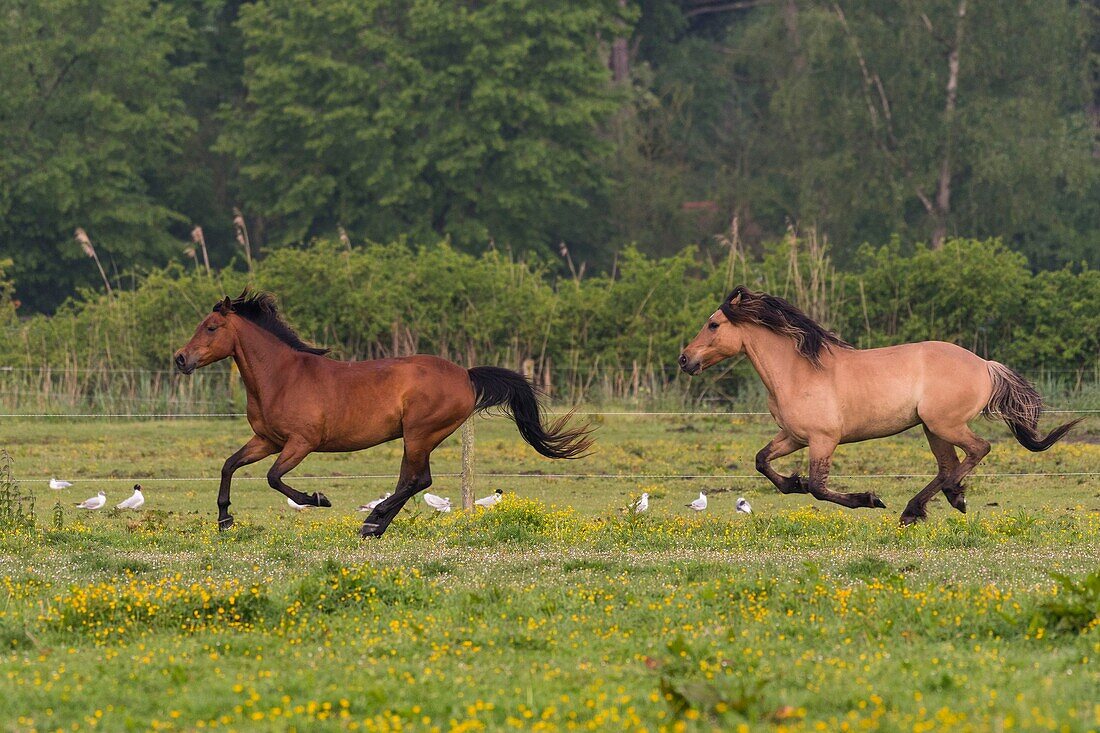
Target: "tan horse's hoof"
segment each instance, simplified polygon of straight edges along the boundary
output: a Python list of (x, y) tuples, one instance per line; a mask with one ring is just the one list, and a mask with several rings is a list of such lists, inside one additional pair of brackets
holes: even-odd
[(312, 497), (315, 506), (329, 508), (332, 506), (330, 500), (323, 494), (319, 492), (315, 492)]
[(224, 519), (220, 518), (218, 522), (218, 529), (223, 532), (228, 530), (234, 526), (234, 517), (231, 515), (227, 515)]
[(910, 514), (903, 514), (900, 519), (899, 524), (902, 527), (914, 525), (925, 520), (927, 517)]

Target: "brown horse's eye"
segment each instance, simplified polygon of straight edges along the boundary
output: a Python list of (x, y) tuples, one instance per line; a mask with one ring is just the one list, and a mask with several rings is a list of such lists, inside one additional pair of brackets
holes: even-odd
[(216, 326), (208, 326), (206, 330), (211, 333), (215, 332), (216, 331), (218, 327)]
[(715, 329), (716, 331), (719, 326), (720, 325), (715, 322), (709, 322), (708, 325), (709, 330), (714, 331)]

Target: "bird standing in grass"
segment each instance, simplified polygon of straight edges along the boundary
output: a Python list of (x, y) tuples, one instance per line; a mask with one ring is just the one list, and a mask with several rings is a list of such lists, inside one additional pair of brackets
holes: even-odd
[(383, 496), (358, 507), (357, 511), (364, 512), (368, 512), (374, 509), (385, 500), (392, 496), (392, 492), (386, 492)]
[(634, 502), (631, 508), (634, 514), (640, 514), (646, 512), (649, 506), (649, 494), (644, 492), (636, 502)]
[(700, 512), (706, 510), (708, 502), (705, 493), (701, 491), (698, 498), (686, 505), (688, 507), (697, 512)]
[(51, 478), (49, 481), (49, 488), (51, 489), (58, 490), (70, 487), (72, 486), (72, 483), (64, 480), (59, 480), (55, 478)]
[(118, 509), (128, 509), (135, 510), (140, 508), (146, 502), (140, 486), (141, 485), (135, 484), (132, 496), (119, 503), (115, 508)]
[(501, 489), (497, 489), (494, 493), (475, 501), (474, 505), (488, 508), (494, 506), (502, 500), (502, 495), (503, 491)]
[(736, 502), (736, 512), (740, 513), (751, 514), (752, 510), (751, 506), (747, 500), (742, 497), (739, 497)]
[(102, 508), (106, 502), (106, 497), (105, 492), (101, 491), (98, 494), (76, 505), (77, 508), (96, 510)]
[(424, 502), (431, 508), (439, 512), (450, 512), (452, 508), (451, 505), (451, 500), (448, 498), (440, 497), (430, 493), (425, 492), (423, 495)]

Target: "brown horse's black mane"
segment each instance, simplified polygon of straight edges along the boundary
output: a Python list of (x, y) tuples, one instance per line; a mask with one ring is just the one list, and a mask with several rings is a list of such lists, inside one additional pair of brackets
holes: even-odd
[[(247, 287), (240, 296), (230, 301), (228, 311), (245, 319), (269, 332), (295, 350), (318, 355), (329, 353), (329, 349), (314, 347), (304, 342), (284, 320), (278, 311), (274, 297), (268, 293), (253, 291)], [(225, 300), (215, 305), (213, 310), (225, 313)]]
[(820, 364), (821, 351), (832, 346), (849, 349), (853, 347), (831, 331), (827, 330), (797, 308), (782, 298), (762, 293), (754, 292), (743, 286), (738, 286), (725, 298), (720, 309), (731, 323), (755, 323), (794, 340), (800, 354), (816, 365)]

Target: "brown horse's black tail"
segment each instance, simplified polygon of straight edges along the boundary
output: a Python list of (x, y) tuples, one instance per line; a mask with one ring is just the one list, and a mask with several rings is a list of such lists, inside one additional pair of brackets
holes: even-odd
[(588, 425), (568, 430), (571, 411), (547, 427), (543, 425), (538, 391), (523, 375), (507, 369), (485, 366), (479, 366), (468, 370), (476, 397), (475, 410), (479, 411), (497, 407), (514, 420), (522, 437), (539, 453), (550, 458), (578, 458), (586, 455), (593, 442), (589, 435), (593, 429)]
[(1068, 431), (1082, 421), (1083, 417), (1064, 424), (1054, 429), (1045, 437), (1041, 437), (1037, 429), (1039, 417), (1043, 408), (1042, 399), (1034, 386), (1016, 372), (997, 362), (989, 361), (988, 367), (993, 386), (993, 393), (982, 414), (988, 418), (1000, 417), (1006, 422), (1021, 445), (1033, 452), (1045, 451), (1066, 435)]

